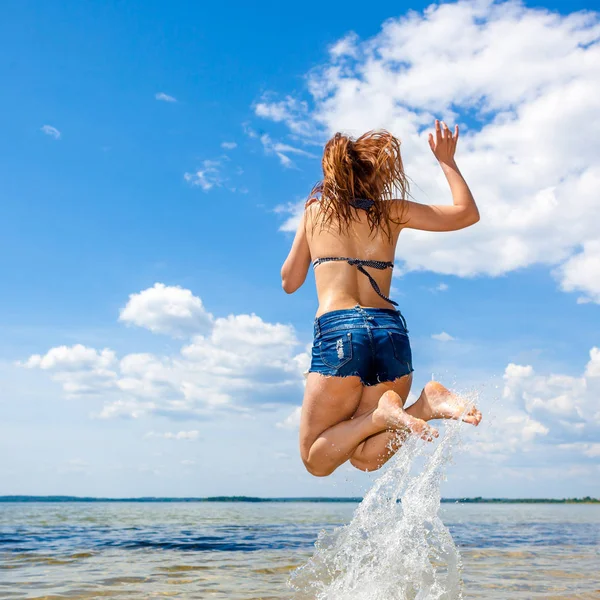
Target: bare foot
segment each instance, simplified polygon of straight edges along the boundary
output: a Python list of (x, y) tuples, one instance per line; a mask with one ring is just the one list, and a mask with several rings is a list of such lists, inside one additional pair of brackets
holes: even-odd
[(396, 392), (389, 390), (382, 395), (374, 412), (373, 417), (376, 422), (380, 422), (386, 428), (414, 433), (418, 435), (423, 439), (430, 442), (434, 437), (438, 438), (439, 434), (437, 430), (431, 427), (423, 420), (412, 416), (404, 411), (402, 399)]
[(440, 383), (435, 381), (431, 381), (426, 384), (415, 406), (416, 413), (421, 418), (426, 420), (439, 419), (460, 419), (465, 422), (476, 426), (480, 423), (482, 416), (481, 412), (463, 398), (454, 394)]

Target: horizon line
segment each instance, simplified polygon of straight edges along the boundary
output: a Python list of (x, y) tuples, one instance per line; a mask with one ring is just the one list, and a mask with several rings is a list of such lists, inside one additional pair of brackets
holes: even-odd
[[(0, 495), (0, 502), (137, 502), (141, 503), (196, 502), (224, 502), (283, 503), (287, 502), (326, 503), (357, 503), (362, 501), (363, 497), (334, 497), (324, 496), (302, 497), (264, 497), (240, 495), (230, 496), (221, 495), (202, 497), (191, 496), (187, 497), (152, 496), (120, 497), (108, 497), (61, 495), (30, 495), (15, 494), (11, 495)], [(600, 503), (600, 499), (587, 496), (583, 497), (559, 498), (537, 498), (533, 497), (525, 498), (487, 497), (476, 496), (476, 497), (441, 498), (441, 503)]]

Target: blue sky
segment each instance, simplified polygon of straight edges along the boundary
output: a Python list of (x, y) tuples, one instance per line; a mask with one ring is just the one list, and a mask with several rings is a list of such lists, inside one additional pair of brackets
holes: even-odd
[(206, 6), (190, 3), (127, 2), (63, 3), (8, 2), (3, 5), (0, 164), (0, 274), (4, 284), (0, 304), (0, 494), (187, 495), (354, 495), (369, 485), (370, 478), (345, 467), (331, 479), (317, 480), (304, 473), (297, 451), (296, 410), (302, 399), (302, 369), (316, 305), (312, 278), (292, 297), (281, 292), (279, 270), (291, 242), (300, 202), (320, 175), (319, 156), (324, 139), (338, 129), (354, 133), (385, 126), (400, 137), (415, 198), (422, 201), (451, 201), (425, 139), (435, 117), (462, 126), (457, 160), (481, 207), (482, 221), (471, 230), (449, 234), (408, 234), (400, 239), (393, 293), (408, 321), (414, 351), (416, 392), (432, 375), (462, 390), (476, 390), (487, 420), (477, 431), (465, 431), (465, 447), (444, 488), (445, 495), (522, 496), (598, 495), (600, 357), (592, 350), (600, 344), (600, 240), (597, 233), (600, 148), (597, 114), (600, 20), (587, 3), (457, 3), (438, 5), (381, 3), (374, 6), (317, 4), (258, 9), (243, 3)]

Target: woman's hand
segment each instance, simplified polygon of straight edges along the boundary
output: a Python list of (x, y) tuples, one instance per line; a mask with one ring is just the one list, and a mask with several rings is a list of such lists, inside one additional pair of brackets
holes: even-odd
[(445, 123), (441, 121), (442, 128), (438, 119), (435, 119), (435, 137), (430, 132), (428, 140), (432, 151), (439, 162), (450, 165), (454, 164), (454, 156), (459, 135), (458, 125), (455, 126), (454, 135)]
[(403, 201), (402, 207), (406, 209), (404, 216), (406, 220), (404, 227), (428, 231), (452, 231), (468, 227), (479, 221), (479, 212), (470, 190), (459, 170), (454, 158), (459, 133), (456, 125), (454, 135), (442, 120), (443, 130), (440, 126), (440, 121), (435, 119), (435, 137), (429, 133), (429, 144), (446, 177), (451, 189), (453, 205), (425, 205), (410, 201)]

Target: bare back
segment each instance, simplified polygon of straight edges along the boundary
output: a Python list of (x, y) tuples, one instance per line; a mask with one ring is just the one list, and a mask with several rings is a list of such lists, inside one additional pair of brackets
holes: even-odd
[[(375, 230), (371, 233), (365, 210), (355, 209), (355, 220), (351, 223), (347, 232), (340, 234), (336, 227), (322, 228), (318, 201), (314, 203), (306, 209), (306, 234), (312, 260), (325, 257), (340, 257), (393, 262), (397, 242), (401, 227), (392, 223), (392, 237), (390, 241), (383, 230)], [(359, 305), (364, 307), (395, 308), (391, 304), (378, 295), (368, 278), (354, 266), (342, 261), (333, 261), (318, 265), (315, 269), (315, 279), (319, 304), (317, 316), (332, 310), (344, 309)], [(393, 269), (377, 270), (365, 268), (377, 283), (381, 291), (385, 296), (389, 295)], [(399, 204), (399, 201), (390, 201)]]

